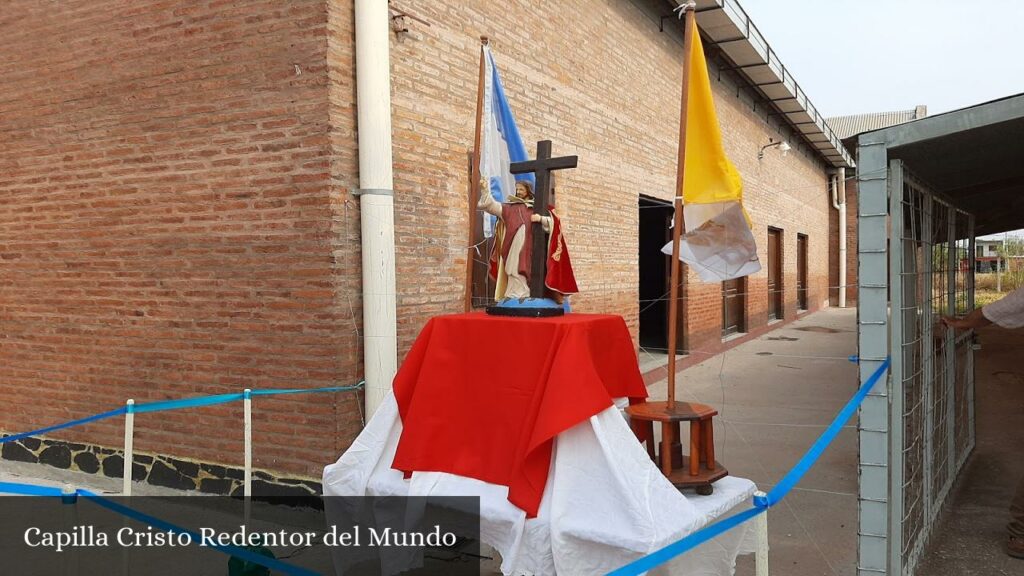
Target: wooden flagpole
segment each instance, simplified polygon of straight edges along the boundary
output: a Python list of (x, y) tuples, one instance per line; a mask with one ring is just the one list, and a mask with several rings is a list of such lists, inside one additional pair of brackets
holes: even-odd
[(682, 199), (685, 163), (688, 95), (691, 56), (693, 48), (693, 34), (698, 33), (695, 26), (695, 4), (692, 2), (682, 8), (686, 11), (684, 33), (684, 57), (682, 75), (682, 87), (676, 186), (675, 190), (674, 209), (673, 244), (670, 280), (670, 292), (668, 338), (668, 398), (667, 407), (671, 412), (675, 407), (677, 339), (677, 322), (679, 311), (678, 303), (680, 275), (680, 262), (679, 258), (681, 230), (684, 225)]
[(468, 230), (467, 257), (464, 298), (465, 312), (472, 311), (474, 257), (477, 251), (475, 244), (477, 226), (480, 220), (476, 206), (479, 200), (481, 172), (480, 164), (481, 156), (481, 140), (484, 90), (485, 78), (485, 48), (489, 41), (488, 36), (480, 36), (481, 44), (479, 66), (478, 91), (473, 154), (468, 203)]
[[(676, 187), (674, 201), (674, 217), (668, 336), (668, 398), (666, 402), (642, 402), (630, 406), (625, 410), (632, 420), (648, 432), (647, 443), (648, 453), (654, 461), (660, 460), (662, 473), (678, 488), (695, 488), (699, 495), (713, 494), (713, 483), (728, 475), (728, 471), (716, 461), (714, 451), (713, 417), (718, 413), (712, 407), (692, 402), (677, 403), (675, 399), (677, 336), (679, 310), (680, 264), (680, 241), (684, 224), (682, 199), (687, 141), (688, 95), (691, 78), (690, 64), (698, 32), (695, 21), (695, 2), (689, 1), (680, 8), (685, 11), (684, 53)], [(690, 429), (689, 457), (683, 454), (681, 441), (681, 425), (688, 421)], [(653, 431), (653, 422), (661, 422), (660, 454), (656, 458)]]

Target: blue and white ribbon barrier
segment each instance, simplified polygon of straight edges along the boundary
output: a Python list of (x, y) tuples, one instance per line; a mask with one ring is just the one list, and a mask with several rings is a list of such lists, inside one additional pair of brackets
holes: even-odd
[[(887, 358), (842, 409), (823, 433), (800, 460), (768, 494), (754, 496), (754, 507), (714, 523), (680, 540), (611, 572), (608, 576), (638, 576), (655, 568), (738, 526), (766, 513), (768, 509), (784, 499), (818, 461), (825, 450), (835, 439), (843, 427), (889, 368), (891, 359)], [(32, 431), (0, 438), (0, 444), (131, 413), (145, 413), (215, 405), (262, 396), (325, 392), (340, 392), (356, 390), (364, 386), (361, 382), (355, 386), (329, 387), (313, 389), (270, 389), (128, 405), (114, 410)], [(104, 507), (128, 517), (168, 531), (185, 533), (197, 538), (196, 533), (142, 513), (86, 490), (77, 490), (75, 494)], [(289, 575), (306, 576), (317, 573), (232, 546), (214, 546), (222, 552)], [(19, 495), (68, 498), (61, 489), (0, 481), (0, 492)], [(859, 358), (854, 355), (849, 358), (851, 362), (859, 363)]]
[(678, 541), (609, 573), (609, 576), (638, 576), (653, 569), (742, 524), (757, 517), (782, 500), (817, 462), (824, 451), (835, 438), (869, 393), (889, 368), (891, 359), (887, 358), (836, 416), (834, 420), (796, 465), (790, 471), (767, 495), (754, 497), (754, 507), (714, 523)]
[[(247, 390), (243, 393), (213, 395), (200, 397), (135, 404), (130, 401), (123, 407), (86, 417), (26, 432), (0, 438), (0, 444), (11, 442), (54, 431), (87, 424), (123, 415), (128, 416), (138, 413), (157, 412), (215, 405), (242, 400), (248, 401), (253, 396), (263, 396), (353, 391), (364, 387), (364, 381), (352, 386), (330, 387), (310, 389), (279, 389)], [(0, 493), (24, 496), (47, 497), (60, 497), (65, 504), (74, 504), (79, 496), (86, 500), (130, 518), (169, 532), (188, 534), (195, 541), (202, 541), (202, 536), (197, 533), (143, 513), (82, 488), (68, 494), (59, 488), (11, 482), (0, 482)], [(224, 553), (287, 575), (304, 576), (316, 576), (316, 572), (233, 546), (214, 543), (210, 546)], [(126, 470), (131, 470), (130, 439), (126, 446)], [(247, 450), (247, 465), (251, 456)], [(127, 473), (125, 483), (131, 482)], [(131, 493), (127, 488), (125, 495)]]
[[(25, 438), (99, 421), (129, 413), (142, 413), (174, 410), (215, 405), (243, 400), (245, 396), (242, 392), (172, 400), (158, 401), (146, 403), (129, 405), (98, 414), (22, 433), (7, 436), (0, 439), (0, 444), (17, 441)], [(304, 393), (322, 393), (352, 391), (360, 389), (365, 385), (363, 381), (353, 386), (331, 387), (308, 389), (268, 389), (251, 391), (252, 396), (286, 395)]]

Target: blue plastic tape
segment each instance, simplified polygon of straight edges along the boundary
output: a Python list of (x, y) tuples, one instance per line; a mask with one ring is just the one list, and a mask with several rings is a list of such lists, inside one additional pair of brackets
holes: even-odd
[[(214, 405), (231, 402), (254, 396), (326, 392), (338, 392), (356, 390), (365, 386), (363, 381), (354, 386), (330, 387), (311, 389), (272, 389), (251, 391), (243, 394), (235, 393), (129, 405), (91, 416), (31, 431), (0, 438), (0, 444), (16, 441), (25, 438), (123, 415), (129, 412), (136, 413), (156, 412)], [(201, 540), (201, 535), (111, 501), (87, 490), (81, 489), (74, 494), (83, 496), (101, 506), (131, 518), (168, 531), (188, 534), (196, 541)], [(289, 575), (308, 576), (318, 576), (315, 572), (232, 546), (213, 545), (212, 547), (224, 553)], [(0, 482), (0, 493), (33, 496), (62, 497), (66, 503), (73, 503), (75, 499), (58, 488), (16, 483)]]
[(139, 413), (165, 411), (196, 407), (208, 406), (226, 403), (243, 399), (242, 393), (233, 393), (231, 394), (225, 394), (173, 400), (159, 401), (139, 404), (135, 404), (133, 411)]
[(21, 439), (75, 426), (81, 425), (125, 414), (126, 409), (123, 407), (117, 409), (83, 418), (31, 431), (8, 436), (0, 439), (0, 444), (16, 441)]
[[(191, 535), (193, 542), (201, 542), (203, 538), (200, 534), (138, 511), (103, 497), (90, 491), (82, 489), (77, 492), (82, 496), (100, 506), (161, 530)], [(318, 576), (317, 572), (304, 568), (296, 566), (240, 548), (228, 545), (211, 544), (211, 547), (221, 552), (289, 575), (306, 576)], [(59, 496), (60, 490), (57, 490)]]
[(48, 496), (61, 497), (64, 495), (62, 490), (58, 488), (17, 483), (4, 482), (0, 482), (0, 493), (30, 496)]
[[(123, 415), (129, 412), (136, 413), (142, 413), (164, 411), (215, 405), (241, 400), (246, 396), (244, 394), (235, 393), (183, 399), (160, 401), (130, 405), (87, 417), (39, 429), (0, 438), (0, 444), (17, 441), (26, 438)], [(251, 396), (263, 396), (287, 394), (339, 392), (356, 390), (365, 386), (363, 381), (354, 386), (330, 387), (311, 389), (277, 389), (255, 390), (251, 392)]]
[[(162, 530), (190, 535), (195, 543), (202, 541), (202, 535), (178, 526), (112, 501), (88, 490), (80, 489), (74, 493), (105, 508)], [(318, 576), (317, 572), (299, 567), (240, 548), (228, 545), (214, 545), (209, 546), (224, 553), (289, 575), (306, 576)], [(60, 488), (16, 483), (0, 482), (0, 493), (28, 496), (37, 496), (65, 498), (66, 503), (74, 503)]]
[(712, 524), (699, 531), (692, 534), (651, 554), (615, 570), (609, 573), (609, 576), (637, 576), (653, 569), (694, 548), (748, 521), (765, 512), (765, 508), (752, 508)]
[(754, 497), (754, 505), (760, 507), (769, 507), (781, 501), (816, 463), (824, 451), (834, 440), (845, 424), (854, 414), (867, 395), (890, 366), (890, 357), (886, 359), (844, 407), (829, 426), (812, 446), (804, 456), (765, 497)]
[(353, 391), (362, 388), (362, 383), (353, 386), (331, 387), (311, 389), (271, 389), (251, 390), (251, 396), (262, 396), (292, 394), (309, 393), (334, 392)]
[(889, 367), (891, 358), (887, 358), (882, 364), (869, 378), (856, 394), (839, 413), (830, 426), (792, 470), (775, 487), (767, 496), (754, 498), (755, 507), (710, 525), (705, 528), (659, 550), (611, 572), (608, 576), (637, 576), (653, 569), (740, 525), (767, 511), (769, 507), (782, 500), (803, 477), (810, 468), (814, 466), (824, 450), (835, 438), (844, 425)]

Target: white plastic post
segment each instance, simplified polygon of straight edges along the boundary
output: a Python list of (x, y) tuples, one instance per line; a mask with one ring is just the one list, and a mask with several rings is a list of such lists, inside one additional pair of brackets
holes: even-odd
[(250, 521), (251, 511), (252, 458), (252, 410), (251, 389), (245, 389), (243, 394), (244, 426), (244, 462), (243, 493), (244, 499), (243, 504), (244, 520), (247, 525)]
[(244, 480), (243, 495), (247, 498), (251, 496), (252, 471), (252, 412), (251, 389), (245, 389), (243, 397), (244, 415)]
[[(77, 494), (75, 488), (69, 485), (65, 484), (62, 488), (63, 519), (64, 527), (69, 533), (73, 533), (76, 529), (78, 521)], [(78, 554), (77, 547), (72, 547), (63, 555), (63, 574), (66, 576), (77, 576), (78, 572)]]
[[(756, 566), (756, 576), (769, 576), (769, 565), (768, 522), (768, 512), (767, 510), (756, 517), (757, 545), (755, 558)], [(754, 496), (763, 497), (768, 496), (763, 492), (757, 491)]]
[(127, 496), (131, 496), (132, 488), (133, 447), (134, 417), (134, 399), (128, 399), (126, 403), (127, 409), (125, 419), (123, 477), (122, 495)]

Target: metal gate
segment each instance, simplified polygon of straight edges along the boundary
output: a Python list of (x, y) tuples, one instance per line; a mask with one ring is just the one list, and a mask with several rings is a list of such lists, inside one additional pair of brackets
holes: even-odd
[[(974, 332), (955, 332), (941, 324), (941, 315), (963, 314), (974, 308), (974, 265), (973, 216), (959, 209), (912, 175), (906, 164), (894, 159), (883, 179), (888, 195), (888, 210), (866, 213), (863, 199), (860, 217), (878, 220), (868, 225), (877, 232), (880, 221), (888, 222), (888, 246), (861, 242), (866, 248), (858, 250), (862, 265), (888, 261), (887, 281), (873, 283), (875, 298), (862, 298), (859, 319), (862, 354), (871, 333), (885, 332), (892, 363), (887, 391), (875, 390), (875, 402), (865, 403), (861, 416), (861, 540), (859, 573), (912, 576), (947, 496), (974, 445)], [(880, 278), (877, 270), (866, 279)]]

